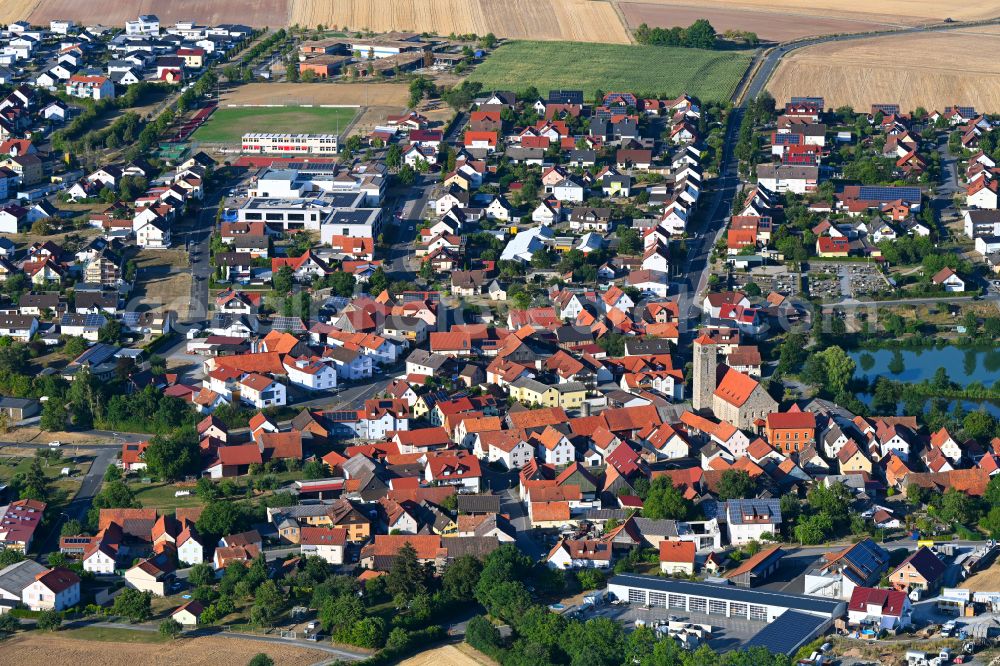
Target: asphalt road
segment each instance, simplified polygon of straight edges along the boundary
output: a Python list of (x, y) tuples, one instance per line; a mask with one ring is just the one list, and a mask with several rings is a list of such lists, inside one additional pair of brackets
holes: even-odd
[(94, 498), (99, 491), (107, 468), (114, 463), (120, 442), (116, 442), (116, 447), (107, 446), (98, 449), (95, 457), (77, 493), (51, 527), (41, 546), (35, 545), (34, 550), (43, 553), (58, 551), (60, 533), (63, 523), (68, 520), (77, 520), (84, 522)]
[(694, 330), (701, 315), (700, 296), (705, 290), (710, 272), (710, 256), (715, 243), (725, 227), (726, 219), (732, 208), (735, 195), (739, 188), (738, 161), (733, 153), (738, 137), (740, 124), (745, 111), (742, 106), (734, 109), (726, 131), (719, 177), (714, 181), (711, 202), (705, 214), (702, 228), (695, 230), (698, 234), (687, 242), (688, 253), (684, 261), (682, 273), (675, 282), (679, 287), (678, 305), (683, 324), (682, 335), (686, 335)]
[(821, 43), (850, 41), (875, 37), (901, 35), (911, 33), (936, 32), (960, 29), (975, 26), (991, 25), (1000, 23), (1000, 17), (983, 21), (945, 23), (929, 26), (923, 26), (874, 32), (824, 36), (806, 39), (794, 42), (780, 44), (767, 53), (761, 66), (747, 85), (744, 100), (755, 98), (763, 91), (768, 81), (782, 58), (789, 52)]

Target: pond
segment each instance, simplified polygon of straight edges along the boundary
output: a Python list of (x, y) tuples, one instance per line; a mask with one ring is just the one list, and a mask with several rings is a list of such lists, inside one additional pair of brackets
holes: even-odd
[(856, 362), (855, 377), (871, 381), (878, 376), (885, 376), (896, 381), (914, 383), (933, 378), (938, 369), (944, 368), (952, 382), (964, 387), (976, 381), (989, 388), (1000, 379), (1000, 349), (964, 348), (949, 346), (939, 349), (903, 350), (861, 350), (850, 352), (849, 356)]
[[(984, 409), (996, 418), (1000, 420), (1000, 404), (989, 401), (972, 401), (966, 400), (960, 401), (954, 400), (949, 402), (948, 407), (948, 412), (953, 412), (958, 403), (961, 402), (962, 408), (967, 412), (976, 411)], [(869, 393), (858, 394), (858, 399), (866, 405), (871, 407), (873, 395)], [(903, 403), (899, 402), (896, 414), (900, 416), (904, 415)], [(929, 410), (931, 405), (931, 399), (928, 398), (924, 407), (925, 412)]]

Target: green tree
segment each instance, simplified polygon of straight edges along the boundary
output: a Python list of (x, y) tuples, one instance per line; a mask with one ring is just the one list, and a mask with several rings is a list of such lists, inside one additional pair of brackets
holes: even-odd
[(670, 478), (665, 476), (660, 476), (650, 482), (649, 490), (643, 505), (643, 515), (648, 518), (659, 519), (687, 520), (692, 512), (692, 505), (690, 501), (685, 499), (678, 489), (674, 486)]
[(394, 597), (401, 595), (408, 601), (417, 595), (426, 592), (430, 584), (431, 574), (427, 566), (419, 563), (415, 548), (407, 541), (397, 552), (386, 578), (386, 591)]
[(974, 523), (977, 517), (977, 512), (974, 501), (968, 494), (950, 486), (941, 497), (939, 513), (941, 518), (947, 521), (953, 521), (965, 525)]
[(499, 631), (489, 620), (480, 615), (475, 615), (468, 623), (466, 628), (465, 641), (474, 648), (488, 654), (496, 650), (499, 646), (501, 638)]
[(22, 627), (19, 619), (9, 613), (4, 614), (0, 615), (0, 632), (7, 634), (12, 634)]
[(49, 494), (48, 483), (42, 467), (40, 458), (36, 457), (32, 460), (26, 473), (21, 477), (15, 477), (16, 485), (19, 491), (19, 499), (28, 499), (40, 501), (47, 501)]
[(247, 666), (274, 666), (274, 660), (265, 653), (258, 653), (248, 662)]
[(368, 290), (371, 295), (375, 296), (381, 293), (387, 289), (389, 285), (389, 280), (383, 268), (379, 266), (368, 280)]
[(0, 549), (0, 568), (6, 567), (21, 561), (25, 559), (25, 555), (21, 551), (10, 548)]
[(105, 325), (101, 327), (98, 333), (98, 338), (99, 342), (107, 344), (117, 344), (121, 338), (123, 329), (121, 323), (115, 319), (109, 319)]
[(46, 631), (55, 631), (59, 629), (62, 623), (62, 617), (60, 613), (54, 610), (46, 610), (48, 611), (43, 611), (36, 617), (36, 625), (39, 630)]
[(385, 163), (387, 168), (392, 169), (398, 169), (401, 164), (402, 152), (398, 144), (392, 143), (386, 151)]
[(985, 407), (968, 413), (963, 420), (963, 430), (966, 437), (977, 439), (985, 439), (997, 433), (998, 429), (997, 419), (985, 411)]
[(167, 618), (160, 623), (158, 629), (160, 635), (166, 637), (173, 639), (175, 639), (182, 633), (183, 629), (182, 625), (176, 620), (172, 618)]
[(746, 471), (742, 470), (729, 469), (724, 471), (719, 480), (718, 495), (719, 500), (724, 501), (735, 499), (743, 499), (753, 497), (756, 490), (756, 484)]
[(384, 642), (386, 629), (385, 620), (380, 617), (375, 616), (364, 618), (355, 623), (351, 631), (351, 643), (358, 646), (375, 649), (382, 646)]
[(192, 566), (188, 574), (188, 580), (190, 584), (196, 587), (207, 585), (212, 585), (215, 581), (215, 574), (212, 565), (205, 562)]
[(153, 438), (144, 454), (144, 459), (150, 473), (158, 478), (168, 481), (175, 481), (183, 479), (186, 475), (197, 473), (201, 462), (198, 436), (194, 428), (188, 427), (174, 432), (168, 435), (159, 435)]
[(364, 607), (360, 599), (355, 595), (349, 594), (328, 598), (320, 609), (318, 616), (324, 631), (332, 635), (340, 635), (345, 631), (349, 631), (355, 623), (364, 617)]
[(65, 429), (66, 421), (66, 404), (64, 400), (56, 396), (49, 396), (47, 401), (44, 404), (40, 418), (40, 426), (42, 430), (49, 432), (57, 432)]
[(282, 266), (274, 275), (272, 280), (274, 291), (282, 295), (291, 293), (294, 282), (294, 274), (292, 270), (289, 266)]
[(284, 604), (284, 596), (274, 580), (267, 580), (254, 591), (254, 603), (252, 607), (250, 616), (253, 623), (259, 626), (272, 626), (279, 614)]
[(84, 338), (76, 336), (65, 336), (65, 343), (62, 351), (69, 357), (74, 359), (88, 349), (89, 343)]
[(331, 292), (335, 295), (345, 297), (349, 297), (353, 295), (356, 282), (356, 278), (353, 274), (341, 271), (338, 271), (331, 276), (330, 283)]
[(447, 564), (442, 576), (442, 588), (449, 597), (458, 601), (473, 601), (475, 597), (475, 591), (483, 566), (479, 559), (470, 555), (464, 555), (453, 560)]
[(843, 392), (852, 378), (856, 367), (854, 360), (848, 356), (840, 346), (831, 346), (814, 355), (822, 360), (825, 371), (826, 383), (832, 393), (837, 395)]
[(147, 621), (152, 617), (151, 600), (152, 594), (147, 591), (141, 591), (131, 588), (124, 588), (115, 599), (112, 609), (114, 615), (123, 616), (133, 623), (139, 623)]
[(84, 526), (79, 520), (73, 519), (69, 519), (63, 523), (60, 529), (60, 536), (70, 536), (79, 535), (84, 532)]
[(403, 165), (399, 170), (397, 174), (397, 178), (402, 185), (408, 187), (413, 185), (416, 181), (417, 173), (410, 165)]
[(597, 569), (590, 568), (580, 570), (576, 572), (576, 577), (582, 589), (587, 590), (602, 588), (606, 585), (606, 577), (604, 573)]

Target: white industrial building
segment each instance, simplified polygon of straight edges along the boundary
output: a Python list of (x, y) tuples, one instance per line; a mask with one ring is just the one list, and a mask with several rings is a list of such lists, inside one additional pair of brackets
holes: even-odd
[(762, 624), (762, 630), (743, 646), (761, 645), (774, 652), (793, 654), (803, 645), (825, 632), (835, 620), (845, 615), (847, 606), (846, 601), (749, 589), (720, 584), (632, 574), (620, 574), (609, 579), (607, 591), (610, 597), (635, 605), (700, 615), (744, 619)]

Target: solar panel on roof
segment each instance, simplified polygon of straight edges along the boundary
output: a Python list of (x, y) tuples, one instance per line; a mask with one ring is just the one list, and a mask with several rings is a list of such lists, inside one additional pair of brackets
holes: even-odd
[(295, 332), (300, 332), (306, 330), (301, 319), (302, 318), (282, 316), (276, 316), (272, 318), (272, 329), (277, 330)]
[(823, 107), (825, 102), (824, 97), (793, 96), (791, 99), (791, 105), (802, 104), (813, 105)]
[(921, 191), (919, 187), (866, 186), (862, 185), (859, 190), (859, 199), (865, 201), (875, 201), (886, 202), (901, 199), (913, 202), (919, 202), (921, 198)]
[(743, 645), (744, 650), (751, 647), (763, 647), (774, 653), (791, 655), (802, 645), (810, 640), (818, 633), (821, 626), (829, 619), (791, 610), (787, 610), (766, 626)]

